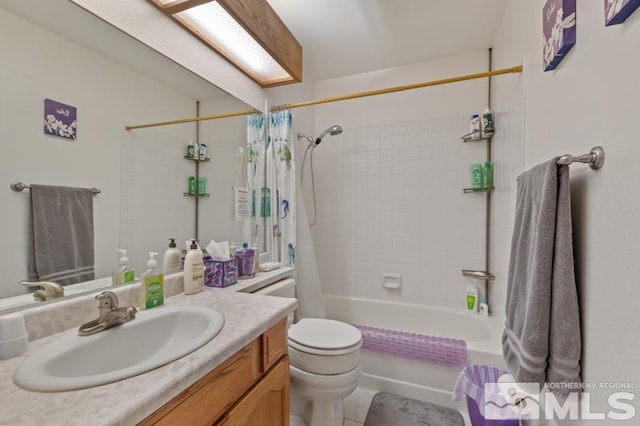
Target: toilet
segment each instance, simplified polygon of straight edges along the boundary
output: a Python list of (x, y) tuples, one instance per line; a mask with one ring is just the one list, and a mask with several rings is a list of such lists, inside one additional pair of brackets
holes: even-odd
[[(343, 426), (343, 399), (356, 389), (361, 373), (360, 349), (362, 345), (362, 336), (358, 329), (348, 324), (330, 319), (304, 318), (289, 327), (288, 334), (288, 350), (290, 362), (290, 375), (292, 399), (292, 412), (303, 405), (308, 409), (304, 416), (308, 426)], [(285, 297), (294, 297), (295, 280), (286, 279), (255, 293)], [(282, 290), (291, 286), (291, 292)], [(297, 400), (298, 395), (303, 398), (301, 402)]]

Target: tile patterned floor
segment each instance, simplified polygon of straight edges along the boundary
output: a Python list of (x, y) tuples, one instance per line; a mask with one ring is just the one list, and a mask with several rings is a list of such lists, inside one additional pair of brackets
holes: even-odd
[(344, 400), (344, 426), (362, 426), (366, 418), (372, 399), (378, 391), (375, 391), (358, 387), (353, 393)]

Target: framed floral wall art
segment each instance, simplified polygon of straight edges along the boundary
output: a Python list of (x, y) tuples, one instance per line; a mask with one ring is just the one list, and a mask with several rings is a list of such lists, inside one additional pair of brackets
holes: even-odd
[(77, 111), (76, 107), (68, 105), (49, 99), (45, 99), (44, 120), (44, 133), (47, 134), (74, 140), (77, 138)]
[(547, 0), (543, 8), (543, 32), (544, 40), (543, 53), (544, 71), (554, 70), (576, 42), (576, 0)]
[(605, 0), (605, 25), (607, 26), (621, 24), (640, 6), (640, 0)]

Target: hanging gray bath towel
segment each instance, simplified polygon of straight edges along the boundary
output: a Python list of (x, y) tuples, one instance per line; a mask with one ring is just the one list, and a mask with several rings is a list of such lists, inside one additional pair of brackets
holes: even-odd
[[(575, 279), (572, 234), (569, 167), (556, 165), (556, 158), (524, 172), (518, 179), (515, 223), (511, 248), (506, 306), (506, 323), (503, 335), (503, 353), (509, 370), (517, 382), (554, 383), (580, 383), (581, 336), (578, 299)], [(553, 392), (563, 399), (569, 391), (566, 386), (553, 386)]]
[(38, 185), (31, 185), (31, 240), (29, 254), (29, 280), (53, 281), (63, 285), (67, 285), (94, 279), (94, 241), (93, 218), (93, 193), (91, 189)]

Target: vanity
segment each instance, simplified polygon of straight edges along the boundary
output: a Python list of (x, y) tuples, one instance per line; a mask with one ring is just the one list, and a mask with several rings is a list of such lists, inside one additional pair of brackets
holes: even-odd
[[(25, 425), (61, 424), (70, 425), (174, 425), (178, 424), (251, 425), (288, 425), (289, 411), (289, 371), (287, 351), (287, 329), (286, 318), (296, 307), (296, 300), (249, 294), (223, 289), (206, 287), (203, 292), (193, 295), (177, 294), (164, 300), (166, 306), (185, 306), (214, 308), (224, 315), (225, 323), (218, 335), (195, 351), (166, 365), (124, 380), (79, 390), (59, 392), (32, 392), (17, 386), (12, 379), (14, 373), (23, 360), (36, 350), (61, 336), (59, 328), (68, 329), (69, 320), (79, 324), (92, 319), (96, 313), (96, 302), (91, 295), (63, 301), (49, 307), (47, 311), (38, 313), (36, 308), (24, 311), (30, 335), (29, 351), (23, 355), (0, 361), (0, 424)], [(136, 295), (137, 284), (115, 289), (123, 305)], [(271, 282), (280, 276), (283, 272), (263, 276), (255, 282)], [(42, 316), (40, 328), (31, 326), (35, 315)], [(182, 280), (168, 279), (168, 291), (172, 293), (171, 285), (180, 285)], [(118, 347), (114, 356), (126, 351), (127, 347)]]

